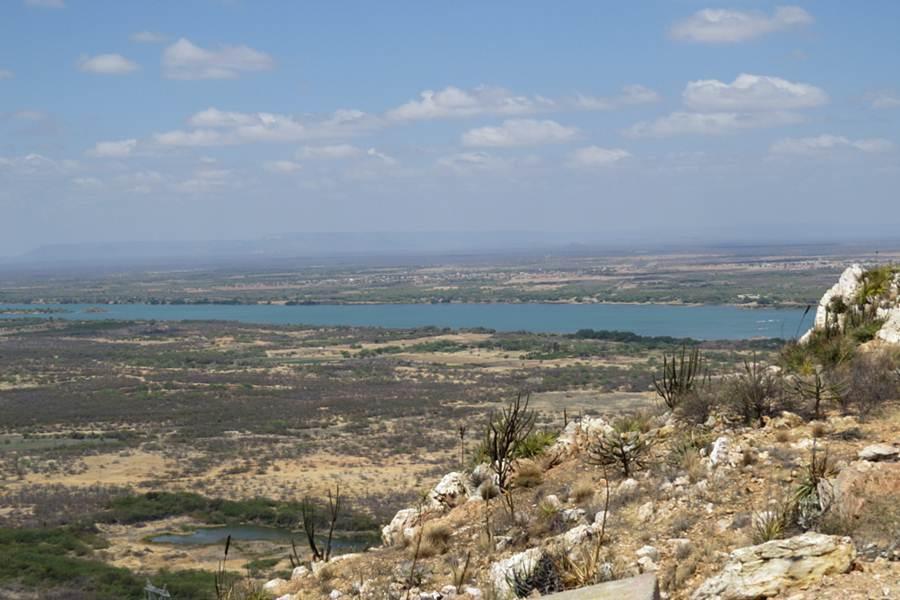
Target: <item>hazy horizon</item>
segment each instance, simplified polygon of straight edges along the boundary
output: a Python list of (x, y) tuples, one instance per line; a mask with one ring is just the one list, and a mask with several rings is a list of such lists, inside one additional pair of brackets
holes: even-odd
[(442, 6), (412, 2), (308, 4), (191, 0), (172, 10), (158, 4), (64, 0), (9, 0), (0, 11), (0, 257), (16, 257), (55, 244), (258, 240), (300, 232), (572, 232), (612, 243), (804, 242), (897, 239), (900, 223), (896, 192), (900, 187), (900, 78), (893, 67), (900, 58), (900, 3), (849, 5), (843, 2), (729, 2), (566, 3), (565, 7), (531, 1), (512, 5), (463, 2)]

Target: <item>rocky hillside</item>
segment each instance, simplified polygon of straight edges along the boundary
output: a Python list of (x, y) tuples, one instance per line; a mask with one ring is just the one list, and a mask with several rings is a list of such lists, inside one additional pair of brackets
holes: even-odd
[[(660, 409), (655, 413), (585, 416), (569, 423), (550, 445), (545, 434), (535, 432), (526, 400), (520, 399), (492, 417), (472, 469), (446, 474), (416, 505), (401, 511), (384, 527), (381, 548), (296, 567), (290, 580), (274, 579), (263, 586), (272, 597), (287, 600), (314, 598), (504, 599), (543, 596), (584, 588), (578, 598), (689, 598), (696, 600), (764, 598), (900, 598), (900, 361), (898, 357), (898, 270), (889, 268), (865, 270), (853, 265), (821, 300), (814, 329), (798, 344), (788, 344), (778, 365), (761, 365), (748, 356), (743, 372), (707, 374), (701, 354), (688, 349), (669, 358), (659, 376)], [(586, 587), (619, 580), (616, 592)]]

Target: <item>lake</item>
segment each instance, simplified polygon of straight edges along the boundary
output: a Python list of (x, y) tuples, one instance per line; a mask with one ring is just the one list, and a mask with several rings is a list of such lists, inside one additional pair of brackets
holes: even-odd
[[(750, 309), (721, 305), (684, 306), (656, 304), (530, 304), (377, 304), (355, 305), (160, 305), (138, 304), (96, 305), (77, 304), (57, 305), (0, 305), (0, 318), (38, 317), (43, 318), (98, 320), (102, 319), (175, 321), (188, 320), (219, 320), (261, 324), (328, 326), (372, 326), (390, 328), (407, 328), (427, 326), (446, 327), (455, 329), (481, 327), (504, 331), (527, 331), (543, 333), (572, 333), (579, 329), (630, 331), (639, 335), (685, 337), (700, 339), (744, 339), (762, 337), (791, 337), (811, 326), (813, 311), (804, 318), (802, 309)], [(30, 309), (62, 309), (51, 314), (23, 315), (12, 311)]]

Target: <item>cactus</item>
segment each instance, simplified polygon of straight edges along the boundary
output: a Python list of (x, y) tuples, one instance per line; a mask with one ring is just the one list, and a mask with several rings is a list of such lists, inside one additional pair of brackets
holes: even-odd
[(693, 348), (688, 352), (687, 346), (683, 345), (680, 354), (674, 352), (671, 357), (665, 355), (662, 377), (653, 381), (656, 391), (669, 409), (674, 409), (683, 397), (693, 389), (695, 381), (705, 363), (698, 348)]

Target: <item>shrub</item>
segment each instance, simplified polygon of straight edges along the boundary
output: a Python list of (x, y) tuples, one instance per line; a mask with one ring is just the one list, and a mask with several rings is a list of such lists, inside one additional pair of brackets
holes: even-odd
[(748, 425), (756, 421), (760, 427), (764, 424), (764, 417), (771, 416), (781, 409), (783, 404), (781, 379), (774, 374), (754, 356), (753, 361), (744, 361), (744, 370), (731, 380), (731, 398), (737, 412)]
[(531, 488), (541, 484), (543, 480), (543, 473), (540, 467), (532, 461), (521, 461), (517, 463), (513, 481), (516, 487), (527, 488)]
[(557, 434), (547, 431), (542, 430), (531, 432), (518, 443), (516, 445), (513, 453), (515, 458), (534, 458), (542, 455), (550, 447), (554, 444), (557, 438)]
[(695, 388), (683, 396), (676, 410), (676, 414), (681, 418), (691, 423), (699, 425), (705, 423), (721, 403), (722, 386), (716, 383), (711, 382), (706, 385)]
[(528, 408), (529, 397), (519, 394), (513, 402), (508, 405), (498, 413), (492, 412), (489, 420), (484, 443), (491, 467), (497, 475), (497, 484), (501, 491), (506, 491), (509, 476), (512, 469), (512, 462), (515, 457), (515, 451), (532, 432), (536, 418), (536, 413)]
[(900, 379), (896, 372), (896, 361), (890, 352), (882, 352), (862, 354), (856, 357), (849, 363), (847, 377), (847, 396), (848, 404), (856, 407), (859, 413), (865, 415), (870, 413), (882, 406), (886, 401), (896, 398), (900, 392)]
[(570, 495), (576, 504), (582, 504), (592, 500), (595, 494), (595, 489), (592, 483), (585, 481), (579, 481), (571, 491)]
[(613, 430), (607, 433), (598, 435), (591, 443), (589, 447), (589, 459), (596, 464), (607, 465), (615, 465), (625, 477), (630, 477), (633, 472), (646, 467), (647, 456), (654, 442), (653, 438), (646, 434), (636, 431), (624, 431)]

